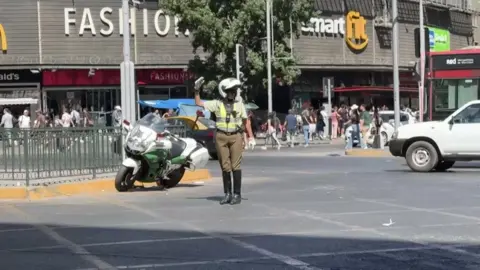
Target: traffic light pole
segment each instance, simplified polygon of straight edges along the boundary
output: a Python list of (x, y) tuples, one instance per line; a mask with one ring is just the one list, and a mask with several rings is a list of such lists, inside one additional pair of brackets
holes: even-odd
[(273, 111), (272, 84), (272, 57), (271, 24), (271, 9), (270, 4), (271, 6), (271, 0), (266, 0), (266, 13), (267, 47), (267, 84), (268, 110), (269, 114)]
[(393, 29), (392, 42), (393, 64), (393, 79), (394, 85), (393, 89), (394, 93), (394, 107), (395, 131), (397, 131), (400, 125), (400, 104), (399, 69), (399, 32), (398, 15), (398, 11), (397, 7), (398, 3), (398, 0), (392, 0), (392, 19)]
[(420, 27), (419, 25), (420, 31), (420, 72), (419, 93), (418, 97), (419, 107), (418, 105), (419, 113), (419, 121), (423, 123), (424, 109), (424, 97), (425, 89), (424, 85), (425, 79), (425, 61), (426, 57), (425, 52), (425, 46), (428, 44), (425, 44), (425, 36), (424, 17), (423, 0), (419, 0), (419, 15), (420, 13), (419, 21)]
[(241, 80), (241, 73), (240, 69), (241, 69), (240, 59), (242, 56), (240, 55), (241, 49), (242, 44), (236, 44), (236, 78), (239, 80)]

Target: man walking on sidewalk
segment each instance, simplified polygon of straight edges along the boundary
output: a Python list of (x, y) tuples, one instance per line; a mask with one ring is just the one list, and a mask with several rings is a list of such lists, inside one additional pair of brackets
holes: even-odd
[(287, 141), (291, 143), (290, 144), (292, 148), (294, 147), (296, 131), (297, 123), (297, 118), (292, 109), (291, 109), (287, 112), (289, 113), (286, 117), (284, 125), (286, 127), (287, 133)]

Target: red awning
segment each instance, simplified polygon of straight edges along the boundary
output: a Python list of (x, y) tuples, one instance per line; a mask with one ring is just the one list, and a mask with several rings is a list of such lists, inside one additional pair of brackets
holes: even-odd
[[(392, 87), (380, 86), (354, 86), (352, 87), (338, 87), (333, 89), (333, 91), (338, 93), (349, 92), (357, 92), (372, 91), (376, 92), (381, 91), (388, 92), (386, 91), (390, 91), (394, 92)], [(405, 87), (401, 87), (400, 90), (402, 92), (418, 92), (418, 88)]]

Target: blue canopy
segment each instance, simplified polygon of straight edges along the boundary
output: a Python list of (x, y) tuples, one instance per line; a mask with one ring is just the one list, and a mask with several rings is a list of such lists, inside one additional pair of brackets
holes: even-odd
[(194, 99), (170, 99), (166, 100), (151, 100), (145, 101), (141, 100), (137, 102), (142, 106), (144, 106), (151, 107), (157, 109), (175, 109), (179, 108), (179, 106), (183, 104), (188, 105), (195, 105), (195, 103)]
[(181, 104), (180, 106), (179, 104), (178, 116), (196, 116), (197, 111), (200, 110), (204, 113), (205, 118), (210, 118), (210, 113), (209, 111), (204, 109), (201, 107), (195, 105)]

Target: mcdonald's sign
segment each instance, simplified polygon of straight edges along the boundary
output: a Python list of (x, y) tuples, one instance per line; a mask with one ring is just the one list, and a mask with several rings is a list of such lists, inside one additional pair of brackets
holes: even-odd
[(3, 53), (6, 53), (8, 48), (7, 36), (6, 35), (4, 28), (2, 24), (0, 24), (0, 40), (1, 38), (0, 46)]

